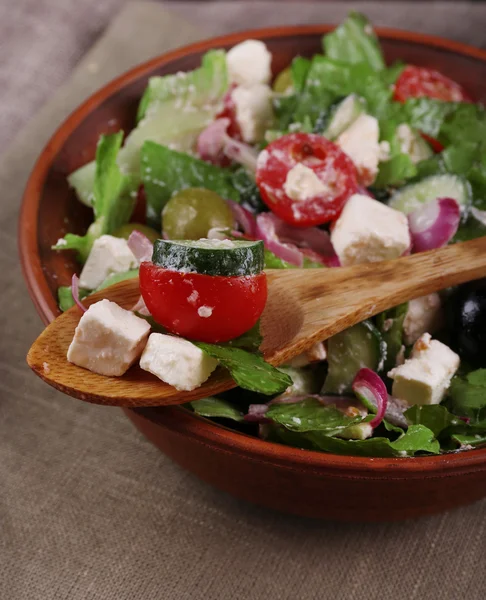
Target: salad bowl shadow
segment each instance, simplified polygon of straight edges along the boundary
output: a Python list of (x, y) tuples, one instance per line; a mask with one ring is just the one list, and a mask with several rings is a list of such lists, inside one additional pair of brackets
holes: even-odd
[[(245, 500), (281, 511), (316, 518), (348, 520), (396, 520), (436, 513), (479, 500), (486, 495), (486, 448), (429, 457), (405, 458), (374, 458), (333, 455), (292, 448), (261, 440), (200, 417), (180, 406), (152, 408), (125, 409), (125, 414), (148, 439), (177, 463), (208, 483)], [(99, 134), (122, 130), (128, 131), (134, 126), (137, 105), (149, 77), (193, 69), (199, 64), (202, 54), (212, 48), (228, 48), (248, 38), (263, 39), (273, 55), (273, 72), (278, 73), (298, 54), (309, 56), (320, 50), (321, 36), (333, 27), (324, 25), (275, 28), (238, 33), (197, 43), (165, 54), (135, 68), (111, 82), (84, 102), (56, 131), (42, 152), (27, 183), (19, 223), (19, 248), (23, 271), (31, 297), (43, 321), (47, 324), (58, 315), (56, 292), (58, 285), (67, 285), (78, 267), (74, 259), (50, 248), (67, 231), (83, 233), (89, 224), (90, 211), (76, 200), (66, 181), (67, 175), (93, 158)], [(463, 85), (478, 100), (486, 101), (486, 52), (466, 45), (429, 36), (387, 29), (377, 29), (388, 62), (398, 60), (438, 69)]]

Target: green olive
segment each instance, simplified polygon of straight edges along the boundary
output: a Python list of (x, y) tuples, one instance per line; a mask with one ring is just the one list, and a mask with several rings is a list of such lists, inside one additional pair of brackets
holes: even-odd
[(201, 188), (189, 188), (179, 192), (168, 201), (162, 212), (163, 232), (170, 239), (178, 239), (195, 240), (206, 237), (210, 228), (231, 228), (234, 224), (234, 219), (231, 210), (226, 202), (215, 192)]
[(290, 87), (291, 89), (293, 84), (292, 81), (291, 68), (287, 67), (278, 74), (273, 83), (273, 88), (274, 92), (283, 94), (289, 90)]
[(134, 230), (141, 231), (139, 232), (143, 234), (152, 242), (154, 242), (162, 237), (157, 231), (146, 225), (135, 223), (128, 223), (118, 228), (113, 234), (116, 237), (127, 239)]

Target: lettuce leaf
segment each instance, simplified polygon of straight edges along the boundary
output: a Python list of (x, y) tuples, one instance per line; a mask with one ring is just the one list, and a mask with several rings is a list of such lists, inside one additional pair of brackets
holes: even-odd
[(463, 376), (458, 376), (454, 377), (451, 383), (448, 394), (449, 398), (448, 403), (452, 411), (456, 414), (471, 418), (473, 423), (486, 419), (486, 369), (480, 369)]
[(105, 234), (110, 234), (122, 225), (126, 224), (129, 220), (135, 204), (138, 183), (132, 176), (123, 174), (118, 165), (117, 160), (123, 137), (123, 131), (114, 134), (100, 137), (97, 148), (95, 164), (96, 164), (93, 188), (93, 201), (94, 221), (90, 226), (84, 236), (69, 233), (64, 237), (63, 241), (52, 247), (57, 250), (76, 250), (80, 261), (84, 262), (87, 258), (93, 244), (94, 240)]
[(384, 363), (384, 372), (387, 372), (396, 366), (396, 358), (402, 347), (403, 343), (403, 325), (408, 309), (408, 303), (404, 303), (387, 311), (380, 313), (376, 318), (376, 324), (382, 336), (383, 340), (386, 345), (386, 355)]
[(289, 430), (284, 427), (272, 426), (269, 430), (268, 439), (299, 448), (321, 451), (342, 455), (373, 457), (390, 457), (413, 456), (418, 453), (438, 454), (440, 450), (439, 442), (435, 439), (432, 431), (423, 425), (413, 425), (394, 442), (384, 437), (376, 437), (363, 440), (347, 440), (330, 436), (318, 431), (302, 433)]
[(214, 191), (223, 197), (239, 201), (239, 194), (233, 184), (233, 175), (231, 171), (202, 161), (187, 154), (175, 151), (151, 141), (146, 141), (143, 146), (141, 152), (141, 162), (142, 180), (144, 185), (147, 201), (147, 218), (154, 227), (160, 226), (161, 211), (169, 199), (176, 193), (183, 189), (191, 187), (202, 187)]
[(380, 123), (380, 133), (381, 141), (388, 141), (390, 148), (390, 159), (379, 163), (379, 171), (373, 186), (380, 188), (402, 185), (408, 180), (416, 176), (417, 172), (417, 168), (408, 154), (402, 153), (400, 141), (398, 137), (397, 130), (399, 124), (393, 121), (383, 120)]
[(367, 63), (373, 70), (378, 71), (385, 68), (385, 64), (379, 41), (368, 19), (362, 13), (354, 12), (350, 12), (346, 20), (333, 31), (323, 37), (323, 46), (326, 56), (332, 59), (350, 63)]
[(263, 357), (258, 354), (248, 352), (240, 348), (220, 345), (210, 344), (202, 342), (192, 342), (209, 355), (217, 360), (221, 365), (229, 370), (233, 378), (238, 385), (244, 389), (268, 395), (272, 395), (281, 393), (287, 389), (292, 383), (291, 377), (264, 361)]
[[(140, 151), (145, 141), (151, 140), (160, 144), (168, 145), (182, 152), (189, 152), (193, 150), (199, 133), (211, 122), (221, 106), (222, 100), (228, 88), (228, 80), (225, 51), (220, 50), (211, 50), (203, 56), (200, 68), (190, 72), (151, 78), (138, 110), (138, 124), (126, 138), (124, 146), (119, 153), (118, 162), (123, 172), (130, 173), (135, 177), (139, 177)], [(88, 203), (92, 192), (94, 171), (89, 162), (69, 176), (69, 181), (82, 201)]]
[(195, 413), (201, 416), (212, 418), (221, 418), (233, 420), (233, 421), (240, 422), (244, 420), (244, 414), (229, 402), (221, 398), (213, 397), (210, 397), (190, 402), (189, 405)]

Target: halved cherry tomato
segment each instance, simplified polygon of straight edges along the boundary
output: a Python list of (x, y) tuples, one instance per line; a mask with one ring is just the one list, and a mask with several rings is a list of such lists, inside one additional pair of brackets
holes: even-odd
[(437, 71), (426, 67), (419, 67), (412, 65), (408, 65), (402, 72), (395, 85), (394, 99), (400, 102), (405, 102), (408, 98), (427, 97), (450, 102), (473, 102), (461, 85)]
[[(317, 134), (293, 133), (281, 137), (267, 146), (261, 154), (257, 165), (256, 180), (263, 200), (268, 207), (283, 220), (292, 225), (306, 227), (326, 223), (338, 217), (347, 199), (358, 190), (356, 169), (352, 161), (336, 144)], [(327, 189), (323, 192), (315, 196), (297, 200), (291, 198), (283, 191), (288, 172), (299, 163), (310, 168)]]
[(140, 290), (146, 305), (155, 321), (171, 332), (191, 339), (212, 343), (226, 342), (239, 336), (249, 330), (256, 324), (264, 309), (267, 297), (267, 284), (265, 272), (257, 275), (234, 277), (212, 276), (195, 273), (183, 273), (162, 268), (150, 262), (142, 262), (140, 266)]

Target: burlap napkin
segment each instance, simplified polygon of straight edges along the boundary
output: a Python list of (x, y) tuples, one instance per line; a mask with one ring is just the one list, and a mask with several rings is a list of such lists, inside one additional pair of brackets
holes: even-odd
[[(409, 599), (478, 600), (485, 597), (485, 502), (444, 515), (404, 524), (347, 525), (288, 517), (242, 503), (205, 485), (177, 467), (139, 436), (118, 410), (86, 405), (55, 392), (32, 375), (24, 364), (27, 348), (42, 327), (21, 282), (17, 258), (15, 228), (19, 199), (35, 157), (55, 127), (73, 107), (103, 82), (143, 59), (211, 33), (250, 26), (294, 22), (339, 20), (348, 8), (340, 3), (312, 4), (238, 3), (191, 4), (180, 2), (170, 6), (193, 25), (158, 6), (140, 2), (126, 7), (49, 103), (24, 130), (0, 162), (0, 268), (2, 309), (0, 315), (0, 599), (5, 600), (62, 600), (244, 599)], [(485, 12), (470, 4), (419, 3), (364, 3), (369, 14), (382, 24), (420, 29), (482, 44)], [(70, 3), (70, 10), (83, 10), (83, 21), (89, 22), (88, 4), (106, 19), (117, 2), (111, 0)], [(17, 123), (27, 118), (11, 108)], [(66, 5), (42, 0), (37, 5)], [(45, 92), (38, 81), (38, 98)], [(70, 13), (71, 29), (76, 18)]]

